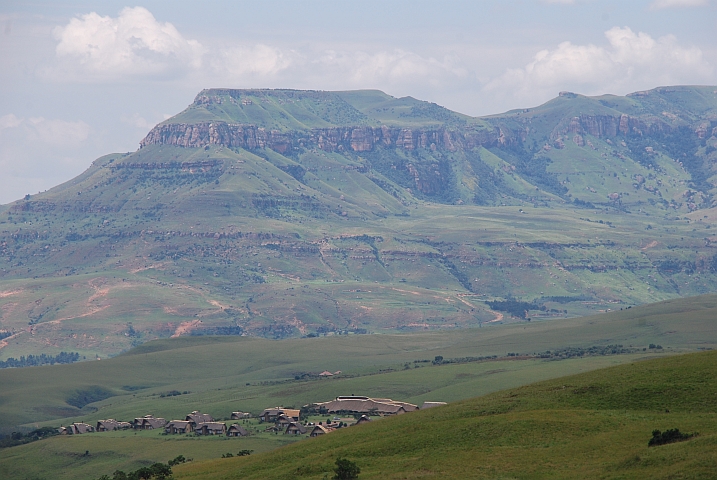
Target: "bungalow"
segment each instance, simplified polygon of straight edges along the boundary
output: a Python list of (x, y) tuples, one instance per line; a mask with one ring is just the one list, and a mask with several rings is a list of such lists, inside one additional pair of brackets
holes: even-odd
[(422, 410), (439, 406), (445, 405), (448, 403), (444, 402), (430, 402), (426, 401), (426, 403), (425, 401), (421, 407), (421, 411)]
[(284, 433), (285, 434), (302, 435), (307, 433), (307, 429), (304, 426), (297, 422), (291, 422), (287, 427)]
[(203, 423), (199, 423), (195, 426), (194, 430), (196, 434), (201, 435), (222, 435), (226, 434), (227, 430), (225, 423), (215, 422), (205, 422)]
[(215, 420), (211, 415), (207, 414), (202, 414), (198, 411), (194, 411), (186, 416), (185, 421), (189, 421), (192, 425), (194, 429), (196, 429), (197, 424), (201, 423), (214, 422)]
[(226, 435), (230, 437), (248, 436), (249, 432), (241, 426), (238, 424), (232, 424), (227, 430)]
[(251, 414), (250, 413), (237, 411), (238, 412), (232, 412), (231, 417), (232, 420), (241, 419), (246, 419), (251, 418)]
[(165, 427), (165, 432), (169, 434), (185, 434), (193, 432), (193, 425), (190, 421), (175, 420), (171, 420)]
[(358, 425), (370, 422), (373, 420), (371, 418), (365, 415), (362, 415), (355, 423), (354, 425)]
[(300, 409), (287, 409), (283, 407), (266, 408), (259, 417), (261, 421), (266, 422), (274, 422), (282, 414), (294, 420), (295, 421), (299, 421)]
[(276, 418), (275, 423), (278, 426), (283, 428), (287, 426), (291, 423), (295, 421), (295, 419), (287, 417), (285, 414), (281, 414), (280, 416)]
[(161, 428), (165, 426), (167, 422), (164, 418), (156, 418), (151, 415), (146, 415), (143, 417), (135, 418), (132, 424), (135, 429), (146, 430)]
[(310, 437), (316, 437), (324, 434), (329, 433), (335, 429), (331, 427), (327, 427), (322, 425), (315, 425), (310, 434)]
[(96, 425), (96, 431), (101, 432), (119, 430), (123, 430), (131, 428), (131, 424), (127, 422), (122, 422), (112, 419), (98, 421)]
[(89, 424), (76, 422), (66, 427), (60, 427), (58, 430), (59, 434), (64, 435), (70, 435), (88, 433), (94, 432), (95, 428)]

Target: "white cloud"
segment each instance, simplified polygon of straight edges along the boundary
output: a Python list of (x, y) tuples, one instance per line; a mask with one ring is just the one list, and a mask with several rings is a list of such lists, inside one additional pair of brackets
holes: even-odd
[(123, 9), (116, 18), (104, 17), (92, 12), (73, 19), (65, 26), (55, 28), (54, 35), (59, 42), (56, 47), (56, 54), (59, 59), (69, 61), (65, 66), (71, 73), (74, 67), (79, 67), (80, 71), (75, 73), (91, 74), (95, 78), (111, 78), (133, 76), (159, 75), (188, 68), (198, 68), (201, 64), (202, 47), (197, 41), (185, 39), (171, 23), (159, 23), (148, 9), (140, 7)]
[(713, 81), (713, 68), (704, 59), (701, 50), (696, 47), (682, 47), (674, 36), (668, 35), (655, 39), (643, 32), (635, 33), (629, 28), (615, 27), (605, 32), (608, 46), (584, 45), (575, 45), (570, 42), (563, 42), (552, 50), (542, 50), (535, 55), (532, 61), (523, 68), (511, 69), (485, 86), (486, 91), (513, 97), (522, 100), (539, 97), (548, 98), (555, 95), (560, 90), (575, 90), (585, 94), (607, 93), (624, 93), (656, 86), (688, 82), (693, 83), (700, 80)]
[(42, 117), (31, 118), (24, 122), (29, 139), (42, 142), (51, 146), (71, 148), (78, 146), (88, 138), (90, 131), (89, 125), (82, 121), (78, 121), (74, 122), (54, 119), (48, 120)]
[(472, 75), (457, 56), (449, 55), (440, 60), (432, 57), (424, 57), (413, 52), (398, 49), (391, 51), (382, 51), (371, 53), (360, 51), (325, 51), (310, 62), (309, 67), (314, 74), (324, 76), (323, 83), (333, 83), (339, 88), (346, 88), (352, 86), (363, 88), (371, 87), (421, 83), (435, 86), (464, 81)]
[(22, 123), (22, 119), (18, 118), (13, 114), (8, 114), (0, 117), (0, 130), (3, 130), (7, 128), (13, 128), (17, 127)]
[(708, 5), (708, 0), (655, 0), (651, 3), (650, 8), (652, 10), (656, 10), (668, 8), (698, 7)]
[(135, 127), (142, 130), (148, 130), (155, 126), (139, 114), (135, 112), (131, 117), (123, 116), (120, 119), (122, 122)]
[(261, 44), (256, 45), (233, 45), (215, 49), (208, 54), (211, 70), (217, 74), (237, 78), (274, 76), (300, 61), (300, 57), (293, 51), (283, 51), (278, 48)]
[(0, 117), (0, 169), (3, 173), (0, 177), (0, 204), (19, 198), (25, 194), (48, 188), (81, 172), (87, 166), (87, 158), (79, 152), (88, 146), (91, 129), (87, 123), (80, 121), (69, 121), (58, 119), (48, 119), (41, 117), (22, 119), (11, 113)]
[(42, 117), (37, 117), (26, 119), (21, 119), (11, 113), (0, 117), (0, 131), (8, 129), (18, 129), (18, 131), (12, 132), (12, 136), (27, 142), (40, 142), (49, 146), (60, 147), (77, 147), (88, 138), (90, 131), (90, 126), (86, 123), (82, 121), (68, 121), (56, 119), (46, 119)]

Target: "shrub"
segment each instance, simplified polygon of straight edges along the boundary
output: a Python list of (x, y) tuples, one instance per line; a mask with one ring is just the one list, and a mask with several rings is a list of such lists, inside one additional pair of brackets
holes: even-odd
[(687, 440), (697, 435), (696, 433), (690, 434), (682, 433), (676, 428), (674, 429), (666, 430), (664, 433), (659, 430), (654, 430), (652, 433), (652, 437), (648, 443), (648, 447), (663, 445)]
[(335, 476), (332, 478), (335, 480), (352, 480), (357, 479), (360, 472), (360, 468), (353, 462), (347, 459), (342, 458), (338, 457), (336, 461), (336, 467), (334, 468)]

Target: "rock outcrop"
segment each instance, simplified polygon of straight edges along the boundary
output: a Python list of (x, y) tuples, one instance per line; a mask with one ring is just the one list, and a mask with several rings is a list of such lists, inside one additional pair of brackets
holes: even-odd
[(414, 150), (419, 148), (440, 149), (455, 151), (461, 148), (472, 148), (506, 143), (507, 140), (501, 129), (489, 130), (468, 130), (463, 132), (441, 128), (425, 130), (382, 126), (378, 127), (337, 127), (313, 129), (307, 132), (292, 132), (286, 133), (275, 130), (268, 130), (253, 125), (231, 124), (223, 122), (190, 124), (162, 124), (155, 126), (140, 143), (141, 148), (150, 145), (171, 145), (197, 148), (209, 145), (221, 145), (226, 147), (251, 149), (270, 148), (280, 153), (284, 153), (294, 148), (315, 146), (326, 151), (346, 151), (363, 152), (370, 151), (377, 147), (395, 147), (407, 150)]

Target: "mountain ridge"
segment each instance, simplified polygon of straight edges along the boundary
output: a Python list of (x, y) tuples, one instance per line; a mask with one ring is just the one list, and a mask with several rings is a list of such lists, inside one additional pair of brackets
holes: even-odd
[(203, 90), (186, 110), (151, 129), (138, 151), (102, 156), (78, 177), (52, 189), (0, 207), (0, 331), (12, 335), (0, 345), (2, 358), (54, 350), (109, 355), (156, 337), (224, 332), (271, 337), (453, 328), (577, 315), (712, 291), (717, 287), (717, 236), (712, 235), (717, 172), (717, 87), (664, 87), (626, 97), (587, 97), (567, 92), (541, 106), (475, 119), (411, 97), (395, 98), (377, 91), (329, 92), (283, 90)]

